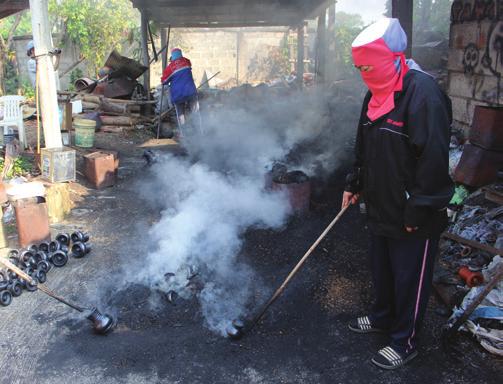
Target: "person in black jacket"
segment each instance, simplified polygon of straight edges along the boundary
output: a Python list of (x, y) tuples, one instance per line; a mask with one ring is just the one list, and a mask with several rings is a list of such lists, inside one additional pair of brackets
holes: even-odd
[(371, 362), (385, 369), (396, 369), (417, 356), (416, 344), (418, 334), (431, 289), (434, 262), (440, 234), (447, 225), (446, 207), (453, 194), (453, 184), (448, 172), (448, 155), (452, 117), (451, 103), (431, 76), (421, 71), (418, 65), (404, 56), (408, 38), (397, 20), (386, 18), (365, 29), (354, 41), (352, 47), (353, 60), (369, 90), (364, 100), (356, 140), (354, 169), (348, 176), (342, 205), (355, 204), (361, 196), (365, 202), (371, 238), (370, 255), (375, 301), (368, 315), (359, 317), (348, 324), (351, 330), (360, 333), (387, 332), (391, 340), (389, 345), (379, 350)]

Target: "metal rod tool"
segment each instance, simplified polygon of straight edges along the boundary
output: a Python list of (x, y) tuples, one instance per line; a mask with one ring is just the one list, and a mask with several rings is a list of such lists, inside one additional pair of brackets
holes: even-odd
[(109, 315), (100, 313), (96, 307), (88, 308), (74, 304), (63, 298), (55, 293), (43, 284), (39, 283), (19, 268), (6, 259), (0, 257), (0, 264), (3, 264), (6, 268), (11, 270), (24, 280), (36, 286), (41, 291), (49, 296), (79, 312), (90, 311), (90, 313), (87, 317), (93, 324), (93, 328), (97, 334), (107, 334), (113, 329), (115, 322), (113, 318)]
[(287, 286), (319, 244), (326, 236), (332, 228), (340, 219), (349, 207), (349, 206), (344, 207), (318, 238), (311, 246), (280, 286), (261, 310), (250, 322), (244, 323), (237, 319), (233, 321), (227, 330), (227, 335), (233, 339), (238, 339), (242, 337), (244, 333), (249, 332), (260, 320), (264, 315), (268, 309), (279, 297), (284, 291)]

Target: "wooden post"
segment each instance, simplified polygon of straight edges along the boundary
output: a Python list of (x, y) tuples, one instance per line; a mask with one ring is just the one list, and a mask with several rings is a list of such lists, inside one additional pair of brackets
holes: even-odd
[(48, 0), (29, 0), (30, 5), (34, 45), (37, 58), (37, 68), (39, 83), (39, 95), (45, 143), (45, 148), (57, 148), (62, 147), (62, 143), (59, 119), (59, 114), (57, 98), (56, 78), (51, 56), (48, 54), (52, 48), (51, 28), (49, 23), (48, 6)]
[(327, 64), (326, 60), (327, 56), (326, 23), (326, 9), (323, 10), (318, 17), (317, 33), (316, 48), (316, 79), (318, 83), (324, 83), (326, 80), (326, 74)]
[[(150, 60), (148, 46), (148, 21), (147, 14), (144, 8), (140, 8), (141, 16), (141, 43), (143, 64), (148, 67), (150, 67)], [(147, 99), (150, 100), (150, 69), (147, 69), (144, 74), (144, 87), (147, 94)]]
[(335, 82), (337, 74), (337, 69), (335, 65), (336, 57), (336, 36), (335, 25), (336, 5), (337, 1), (332, 1), (328, 9), (328, 17), (327, 40), (327, 60), (327, 77), (326, 81), (329, 83)]
[(412, 47), (413, 21), (413, 0), (392, 0), (392, 17), (399, 19), (400, 23), (405, 31), (407, 35), (408, 39), (407, 49), (405, 53), (407, 57), (411, 57)]
[[(166, 46), (167, 42), (167, 28), (162, 28), (161, 31), (161, 49), (165, 47)], [(169, 47), (166, 47), (166, 48), (162, 53), (162, 70), (164, 70), (166, 68), (167, 64), (167, 57), (169, 49)]]
[(239, 29), (236, 33), (236, 85), (239, 86), (240, 82), (240, 65), (241, 47), (242, 33)]
[(297, 81), (299, 88), (303, 88), (304, 61), (305, 55), (304, 45), (305, 43), (304, 25), (304, 21), (299, 26), (297, 30), (297, 65), (296, 67)]

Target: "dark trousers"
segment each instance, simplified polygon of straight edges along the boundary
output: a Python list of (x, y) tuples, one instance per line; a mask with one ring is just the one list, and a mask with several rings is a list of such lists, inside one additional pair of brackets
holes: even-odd
[(426, 308), (431, 291), (434, 263), (438, 247), (439, 238), (423, 239), (396, 239), (372, 235), (371, 240), (370, 257), (375, 295), (375, 301), (371, 310), (370, 319), (373, 326), (380, 328), (387, 329), (391, 338), (391, 345), (401, 353), (407, 353), (416, 348), (417, 337)]

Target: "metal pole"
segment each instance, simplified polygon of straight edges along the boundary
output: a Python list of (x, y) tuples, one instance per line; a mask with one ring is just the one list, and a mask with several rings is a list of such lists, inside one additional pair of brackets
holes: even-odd
[[(160, 137), (161, 128), (162, 124), (163, 108), (163, 103), (165, 87), (164, 83), (163, 82), (161, 89), (161, 93), (159, 111), (159, 118), (157, 132), (157, 139), (161, 138)], [(163, 72), (165, 68), (165, 64), (167, 64), (167, 52), (169, 48), (170, 34), (171, 30), (171, 26), (169, 26), (168, 29), (167, 37), (165, 45), (165, 49), (162, 54), (163, 68)], [(163, 29), (163, 35), (165, 30), (166, 29)]]
[(489, 293), (503, 278), (503, 263), (500, 263), (496, 269), (494, 274), (492, 278), (482, 290), (471, 302), (467, 307), (463, 313), (454, 323), (448, 330), (445, 335), (447, 337), (451, 337), (459, 328), (462, 325), (468, 320), (470, 316), (474, 311), (481, 303)]
[(258, 315), (254, 317), (252, 321), (248, 326), (247, 331), (249, 331), (263, 316), (267, 310), (277, 299), (283, 292), (289, 283), (307, 260), (312, 253), (333, 227), (340, 219), (346, 211), (350, 206), (350, 204), (340, 210), (338, 214), (318, 238), (311, 246), (291, 272), (258, 314)]

